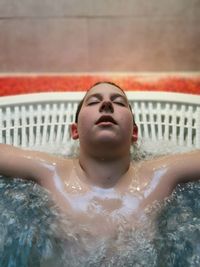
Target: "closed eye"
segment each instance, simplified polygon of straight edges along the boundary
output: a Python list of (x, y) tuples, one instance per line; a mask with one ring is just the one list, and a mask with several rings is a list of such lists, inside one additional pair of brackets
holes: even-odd
[(99, 103), (99, 101), (93, 101), (91, 102), (90, 102), (86, 105), (91, 106)]
[(113, 103), (124, 107), (126, 106), (126, 104), (122, 102), (118, 101), (114, 101)]

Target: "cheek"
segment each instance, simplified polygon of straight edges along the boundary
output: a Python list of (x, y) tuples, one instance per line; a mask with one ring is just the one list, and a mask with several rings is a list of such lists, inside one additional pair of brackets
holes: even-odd
[(128, 112), (121, 113), (120, 115), (120, 119), (124, 128), (125, 127), (128, 129), (126, 130), (131, 130), (133, 127), (133, 118), (132, 114), (127, 111)]
[(94, 120), (93, 116), (93, 112), (85, 110), (81, 112), (79, 116), (78, 127), (78, 131), (81, 132), (79, 131), (84, 131), (89, 128), (91, 128), (91, 126)]
[(131, 139), (132, 138), (133, 130), (133, 119), (132, 114), (126, 113), (121, 117), (121, 130), (122, 138)]

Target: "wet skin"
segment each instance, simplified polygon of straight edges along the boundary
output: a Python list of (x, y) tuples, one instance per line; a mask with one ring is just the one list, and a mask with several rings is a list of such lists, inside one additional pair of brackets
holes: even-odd
[[(151, 168), (152, 166), (143, 162), (132, 164), (128, 170), (118, 181), (115, 185), (105, 188), (90, 183), (87, 178), (77, 159), (68, 162), (68, 171), (71, 167), (70, 175), (66, 177), (66, 171), (61, 172), (62, 166), (58, 171), (52, 174), (53, 180), (51, 177), (52, 184), (49, 183), (44, 185), (46, 187), (52, 192), (55, 200), (64, 212), (66, 213), (81, 226), (82, 225), (87, 226), (93, 234), (98, 233), (104, 234), (113, 233), (120, 223), (124, 223), (126, 221), (128, 227), (136, 223), (144, 213), (144, 209), (155, 200), (160, 200), (169, 195), (173, 189), (166, 174), (167, 172), (167, 167), (159, 167), (153, 170)], [(67, 162), (62, 162), (64, 171)]]
[(1, 156), (0, 163), (0, 173), (13, 177), (16, 176), (26, 179), (32, 179), (49, 190), (62, 211), (75, 221), (78, 226), (86, 225), (92, 233), (97, 234), (99, 233), (107, 235), (114, 232), (120, 222), (126, 222), (131, 227), (143, 213), (145, 208), (155, 200), (161, 200), (168, 196), (178, 183), (200, 178), (200, 152), (196, 151), (183, 154), (167, 156), (147, 161), (135, 162), (130, 162), (130, 147), (137, 138), (137, 131), (133, 124), (133, 117), (128, 104), (128, 101), (124, 93), (118, 88), (112, 85), (106, 84), (102, 84), (92, 88), (87, 94), (85, 98), (79, 115), (78, 122), (71, 125), (71, 133), (73, 139), (78, 139), (80, 143), (80, 154), (78, 159), (66, 159), (42, 153), (22, 150), (6, 145), (0, 145)]

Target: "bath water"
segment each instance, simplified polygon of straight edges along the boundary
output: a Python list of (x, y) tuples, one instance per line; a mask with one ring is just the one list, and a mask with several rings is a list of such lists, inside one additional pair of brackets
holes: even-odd
[(74, 222), (60, 214), (56, 206), (47, 191), (31, 181), (26, 181), (18, 179), (12, 179), (1, 177), (0, 182), (0, 267), (7, 267), (97, 267), (107, 267), (111, 266), (120, 267), (144, 266), (153, 267), (180, 267), (185, 266), (196, 267), (200, 265), (200, 182), (190, 183), (178, 186), (171, 196), (161, 203), (156, 202), (146, 209), (144, 218), (140, 221), (140, 227), (135, 226), (127, 232), (124, 228), (123, 224), (119, 226), (118, 235), (114, 238), (92, 237), (86, 229), (84, 234), (80, 235)]

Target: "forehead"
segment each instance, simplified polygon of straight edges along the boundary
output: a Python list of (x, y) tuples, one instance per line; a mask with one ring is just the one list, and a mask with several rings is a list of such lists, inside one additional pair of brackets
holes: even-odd
[(87, 92), (85, 96), (86, 98), (90, 96), (91, 95), (95, 94), (108, 95), (117, 94), (121, 95), (126, 98), (127, 98), (124, 92), (119, 88), (114, 85), (103, 83), (101, 84), (99, 84), (93, 87)]

